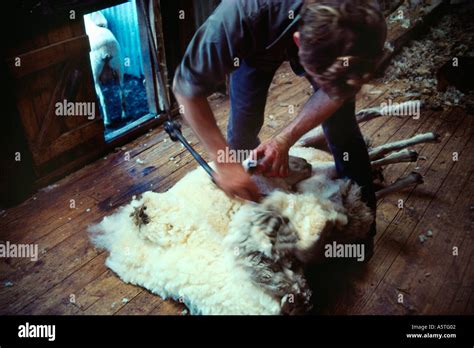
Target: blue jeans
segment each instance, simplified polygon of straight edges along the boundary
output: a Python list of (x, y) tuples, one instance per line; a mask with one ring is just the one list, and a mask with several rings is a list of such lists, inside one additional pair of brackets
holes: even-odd
[[(278, 65), (264, 70), (250, 66), (243, 60), (241, 66), (231, 74), (230, 85), (231, 113), (227, 133), (227, 138), (230, 146), (235, 149), (253, 149), (259, 145), (258, 135), (264, 122), (264, 113), (268, 90)], [(366, 144), (364, 140), (355, 117), (355, 100), (347, 102), (336, 112), (325, 121), (322, 125), (327, 142), (333, 156), (339, 177), (354, 180), (362, 189), (362, 199), (374, 212), (376, 208), (376, 201), (372, 178), (372, 172)], [(318, 87), (313, 84), (316, 91)], [(375, 234), (375, 226), (372, 233)]]

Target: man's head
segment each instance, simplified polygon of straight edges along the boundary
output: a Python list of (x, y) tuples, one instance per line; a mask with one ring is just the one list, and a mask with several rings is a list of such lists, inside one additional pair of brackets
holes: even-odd
[(306, 71), (326, 93), (335, 98), (348, 98), (354, 96), (365, 82), (371, 79), (383, 49), (387, 31), (384, 17), (372, 0), (306, 0), (302, 13), (302, 24), (299, 30), (294, 35), (295, 41), (299, 48), (299, 57), (302, 65)]

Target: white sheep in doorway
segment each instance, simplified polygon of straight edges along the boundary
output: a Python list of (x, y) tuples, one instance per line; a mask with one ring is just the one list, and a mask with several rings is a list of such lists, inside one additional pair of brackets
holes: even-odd
[(99, 99), (105, 124), (107, 126), (111, 124), (111, 120), (108, 116), (105, 99), (100, 85), (105, 82), (111, 80), (119, 85), (122, 114), (121, 115), (122, 120), (126, 118), (126, 101), (123, 87), (124, 77), (122, 64), (121, 49), (117, 40), (113, 34), (108, 28), (108, 24), (104, 15), (100, 12), (95, 12), (84, 16), (85, 29), (88, 36), (91, 48), (90, 57), (96, 93)]

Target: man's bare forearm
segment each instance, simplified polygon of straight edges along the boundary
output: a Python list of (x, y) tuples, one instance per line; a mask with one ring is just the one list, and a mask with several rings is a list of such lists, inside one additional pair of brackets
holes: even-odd
[(181, 106), (184, 107), (184, 117), (202, 142), (216, 165), (217, 172), (213, 175), (214, 181), (228, 196), (233, 198), (237, 197), (244, 200), (257, 202), (261, 200), (261, 195), (256, 185), (240, 163), (224, 162), (219, 163), (217, 160), (218, 150), (224, 150), (228, 146), (220, 130), (217, 125), (215, 118), (206, 97), (188, 97), (175, 93), (176, 98)]
[(290, 147), (296, 143), (304, 134), (322, 123), (342, 106), (343, 101), (331, 99), (325, 92), (320, 89), (315, 93), (313, 94), (305, 104), (297, 117), (276, 136), (283, 140)]
[(217, 125), (215, 118), (206, 97), (187, 97), (182, 95), (176, 94), (176, 98), (180, 105), (184, 106), (184, 117), (205, 147), (214, 162), (215, 161), (219, 150), (224, 150), (227, 144), (220, 130)]

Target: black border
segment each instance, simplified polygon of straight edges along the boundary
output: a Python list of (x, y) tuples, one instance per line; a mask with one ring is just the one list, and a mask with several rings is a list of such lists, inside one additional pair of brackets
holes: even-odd
[[(0, 346), (40, 344), (45, 345), (70, 344), (86, 344), (113, 345), (124, 344), (136, 346), (140, 344), (153, 344), (159, 346), (166, 344), (228, 344), (233, 343), (266, 345), (283, 344), (292, 345), (306, 343), (318, 346), (322, 344), (389, 344), (393, 345), (406, 344), (415, 346), (426, 345), (441, 345), (474, 347), (474, 325), (473, 316), (311, 316), (289, 317), (259, 316), (45, 316), (2, 316), (0, 320)], [(410, 328), (414, 324), (455, 325), (455, 330), (431, 330), (440, 333), (456, 333), (456, 339), (408, 339), (406, 333), (418, 333)], [(18, 326), (27, 323), (34, 324), (56, 324), (56, 340), (50, 343), (46, 338), (18, 338)]]

